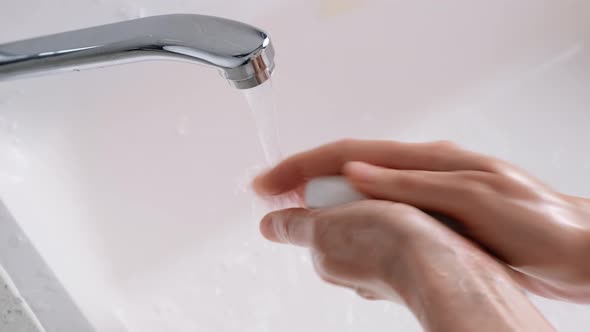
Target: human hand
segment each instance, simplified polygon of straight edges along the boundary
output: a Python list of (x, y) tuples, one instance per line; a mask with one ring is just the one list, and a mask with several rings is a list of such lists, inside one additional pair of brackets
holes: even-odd
[(261, 222), (261, 231), (268, 240), (307, 247), (311, 251), (315, 269), (324, 280), (334, 284), (351, 288), (366, 299), (397, 299), (398, 294), (415, 314), (427, 331), (533, 331), (554, 331), (551, 327), (531, 304), (510, 276), (507, 268), (479, 249), (468, 240), (453, 232), (425, 213), (411, 206), (385, 201), (365, 200), (331, 208), (310, 210), (304, 209), (290, 209), (269, 213)]
[(464, 150), (445, 142), (414, 144), (383, 141), (367, 141), (345, 140), (295, 155), (255, 180), (255, 187), (259, 193), (278, 194), (301, 188), (309, 179), (319, 176), (344, 174), (358, 190), (374, 198), (408, 204), (424, 210), (441, 213), (459, 221), (466, 235), (514, 268), (513, 276), (524, 288), (544, 296), (579, 301), (590, 301), (590, 261), (586, 257), (590, 250), (590, 205), (586, 201), (564, 195), (554, 191), (516, 167), (497, 159)]

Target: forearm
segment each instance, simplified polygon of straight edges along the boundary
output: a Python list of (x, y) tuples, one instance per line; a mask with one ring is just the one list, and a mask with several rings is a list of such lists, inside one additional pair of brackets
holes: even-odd
[[(423, 270), (413, 277), (415, 286), (411, 291), (402, 296), (427, 332), (457, 332), (468, 331), (493, 332), (516, 331), (537, 331), (542, 332), (555, 331), (528, 299), (514, 281), (509, 277), (504, 268), (490, 259), (491, 263), (471, 265), (459, 260), (452, 262), (443, 260), (437, 264), (438, 270), (434, 270), (423, 264)], [(450, 264), (456, 264), (457, 268), (452, 268)]]
[(447, 286), (445, 282), (435, 282), (426, 287), (423, 298), (413, 306), (412, 310), (420, 320), (426, 331), (434, 332), (465, 331), (497, 332), (508, 331), (555, 331), (520, 290), (513, 285), (498, 280), (472, 279), (468, 275), (464, 280), (460, 280)]

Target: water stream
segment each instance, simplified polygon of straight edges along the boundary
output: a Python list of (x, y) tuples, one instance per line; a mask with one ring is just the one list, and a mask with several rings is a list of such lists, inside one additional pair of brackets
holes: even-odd
[(270, 80), (255, 88), (243, 90), (248, 104), (250, 108), (256, 124), (260, 143), (264, 154), (266, 165), (268, 167), (272, 166), (279, 162), (282, 156), (280, 146), (278, 130), (278, 121), (277, 110), (272, 87), (272, 81)]
[[(272, 80), (270, 80), (255, 88), (244, 90), (244, 94), (256, 124), (260, 144), (264, 155), (265, 167), (269, 168), (280, 162), (283, 157), (280, 145), (279, 129), (278, 122), (278, 111), (273, 92)], [(254, 216), (260, 216), (260, 207), (274, 210), (297, 206), (298, 199), (294, 193), (286, 193), (288, 194), (274, 197), (266, 197), (262, 203), (260, 200), (255, 200), (252, 207)]]

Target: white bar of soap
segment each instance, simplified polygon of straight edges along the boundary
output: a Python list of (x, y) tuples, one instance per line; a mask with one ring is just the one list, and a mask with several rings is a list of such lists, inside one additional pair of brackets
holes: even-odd
[(344, 176), (325, 176), (323, 177), (318, 177), (311, 180), (306, 184), (304, 195), (305, 203), (308, 208), (326, 208), (349, 203), (361, 200), (368, 199), (368, 197), (354, 189)]
[[(327, 176), (325, 177), (317, 177), (308, 182), (305, 188), (304, 197), (305, 203), (307, 207), (312, 209), (317, 208), (328, 208), (370, 198), (359, 192), (352, 187), (345, 177), (341, 176)], [(440, 213), (427, 212), (427, 214), (441, 222), (454, 231), (461, 235), (466, 234), (464, 229), (459, 222)]]

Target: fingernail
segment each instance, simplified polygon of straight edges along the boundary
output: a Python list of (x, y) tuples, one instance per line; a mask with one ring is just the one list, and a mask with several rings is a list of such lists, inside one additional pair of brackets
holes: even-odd
[(268, 240), (275, 242), (277, 242), (278, 241), (275, 229), (275, 222), (273, 217), (269, 215), (268, 215), (261, 221), (260, 226), (260, 231), (263, 236)]
[(278, 215), (274, 215), (271, 222), (272, 223), (273, 231), (275, 240), (281, 243), (289, 243), (289, 239), (287, 235), (286, 230), (284, 226), (283, 221)]
[(371, 182), (375, 180), (378, 176), (379, 168), (368, 163), (353, 161), (355, 162), (348, 162), (345, 166), (345, 171), (348, 175), (357, 180), (362, 181)]

